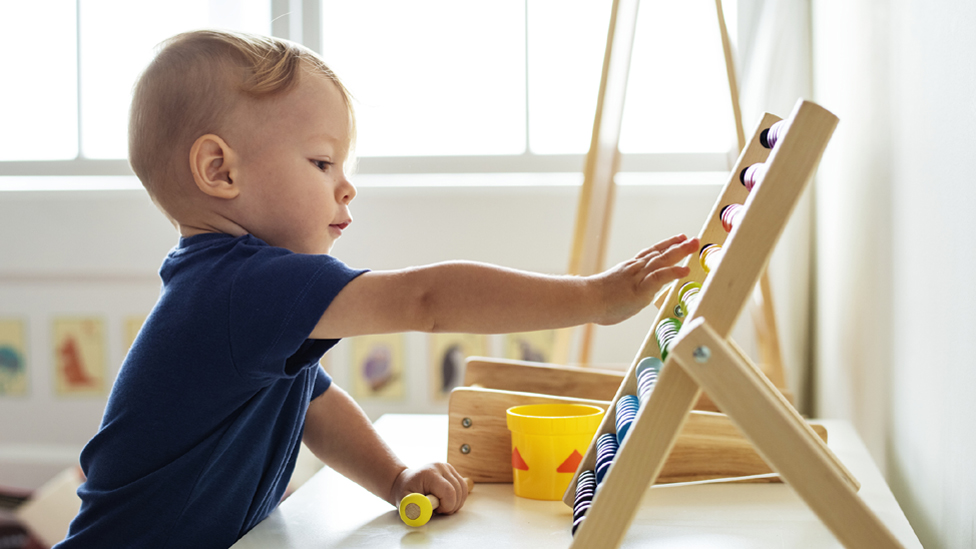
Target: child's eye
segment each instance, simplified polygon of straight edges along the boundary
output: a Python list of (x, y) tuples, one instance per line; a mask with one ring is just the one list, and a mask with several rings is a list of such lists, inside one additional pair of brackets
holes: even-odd
[(328, 161), (318, 160), (310, 160), (318, 169), (322, 171), (326, 171), (329, 167), (333, 165), (333, 163)]

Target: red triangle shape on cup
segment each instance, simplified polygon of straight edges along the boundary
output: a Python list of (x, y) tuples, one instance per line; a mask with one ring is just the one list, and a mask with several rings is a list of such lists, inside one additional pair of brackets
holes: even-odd
[[(514, 446), (512, 456), (512, 466), (514, 469), (525, 470), (529, 470), (529, 467), (523, 459), (518, 450), (516, 446), (515, 448)], [(575, 467), (574, 470), (575, 473)]]
[(557, 468), (557, 472), (564, 473), (575, 473), (582, 459), (581, 453), (574, 449), (573, 453)]

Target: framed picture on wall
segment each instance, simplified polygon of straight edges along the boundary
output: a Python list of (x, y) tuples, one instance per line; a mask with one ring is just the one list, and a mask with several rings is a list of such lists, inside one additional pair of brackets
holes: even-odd
[(107, 392), (106, 368), (105, 323), (100, 317), (60, 317), (54, 319), (52, 332), (55, 394), (61, 396), (104, 396)]
[(443, 400), (447, 398), (453, 388), (462, 384), (463, 380), (465, 359), (470, 356), (487, 356), (488, 340), (486, 335), (466, 334), (450, 334), (436, 333), (429, 336), (429, 366), (431, 385), (431, 394), (434, 400)]
[(26, 337), (26, 326), (23, 320), (15, 318), (0, 318), (0, 397), (7, 396), (25, 396), (28, 392)]
[(399, 401), (405, 399), (406, 393), (403, 371), (404, 355), (404, 334), (383, 334), (381, 335), (357, 336), (350, 339), (351, 350), (350, 391), (355, 398), (367, 398)]
[(556, 332), (552, 330), (506, 334), (504, 340), (505, 358), (515, 360), (547, 363), (552, 361)]

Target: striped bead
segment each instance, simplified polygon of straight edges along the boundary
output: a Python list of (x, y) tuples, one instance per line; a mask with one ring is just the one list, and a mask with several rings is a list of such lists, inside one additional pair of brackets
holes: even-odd
[(643, 405), (649, 397), (655, 386), (659, 372), (663, 365), (659, 358), (651, 357), (647, 357), (640, 361), (636, 369), (636, 375), (638, 387), (638, 395), (639, 403)]
[(724, 254), (724, 251), (722, 247), (714, 243), (705, 245), (700, 252), (700, 263), (704, 271), (708, 273), (717, 268)]
[(590, 508), (596, 489), (597, 484), (593, 470), (585, 470), (580, 473), (577, 482), (576, 493), (573, 511), (573, 520), (572, 533), (575, 535), (577, 529), (585, 518), (585, 514)]
[(667, 360), (667, 355), (671, 344), (677, 335), (681, 325), (680, 321), (674, 318), (664, 318), (655, 329), (655, 333), (661, 354), (661, 361)]
[(690, 315), (692, 311), (699, 301), (701, 296), (701, 284), (694, 282), (686, 282), (679, 290), (679, 303), (686, 317)]
[(786, 121), (782, 120), (775, 123), (769, 128), (760, 132), (760, 144), (769, 149), (773, 149), (786, 133), (787, 128)]
[(722, 208), (719, 216), (725, 231), (730, 233), (732, 230), (738, 223), (744, 211), (744, 206), (740, 204), (729, 204)]
[(622, 445), (625, 438), (635, 418), (639, 408), (639, 402), (636, 396), (632, 395), (626, 395), (617, 400), (616, 409), (615, 422), (618, 445)]
[(760, 184), (767, 170), (767, 165), (763, 163), (757, 163), (743, 169), (740, 173), (740, 182), (751, 192), (753, 188)]
[(607, 433), (600, 436), (597, 441), (596, 478), (597, 484), (600, 484), (610, 467), (619, 447), (616, 435), (612, 433)]

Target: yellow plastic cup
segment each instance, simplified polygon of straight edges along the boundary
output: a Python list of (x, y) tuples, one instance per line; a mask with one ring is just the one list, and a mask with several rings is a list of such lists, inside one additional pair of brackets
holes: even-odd
[(514, 491), (517, 496), (540, 500), (560, 500), (565, 492), (603, 418), (604, 410), (596, 406), (568, 404), (539, 404), (517, 406), (507, 409), (507, 426), (511, 432)]

